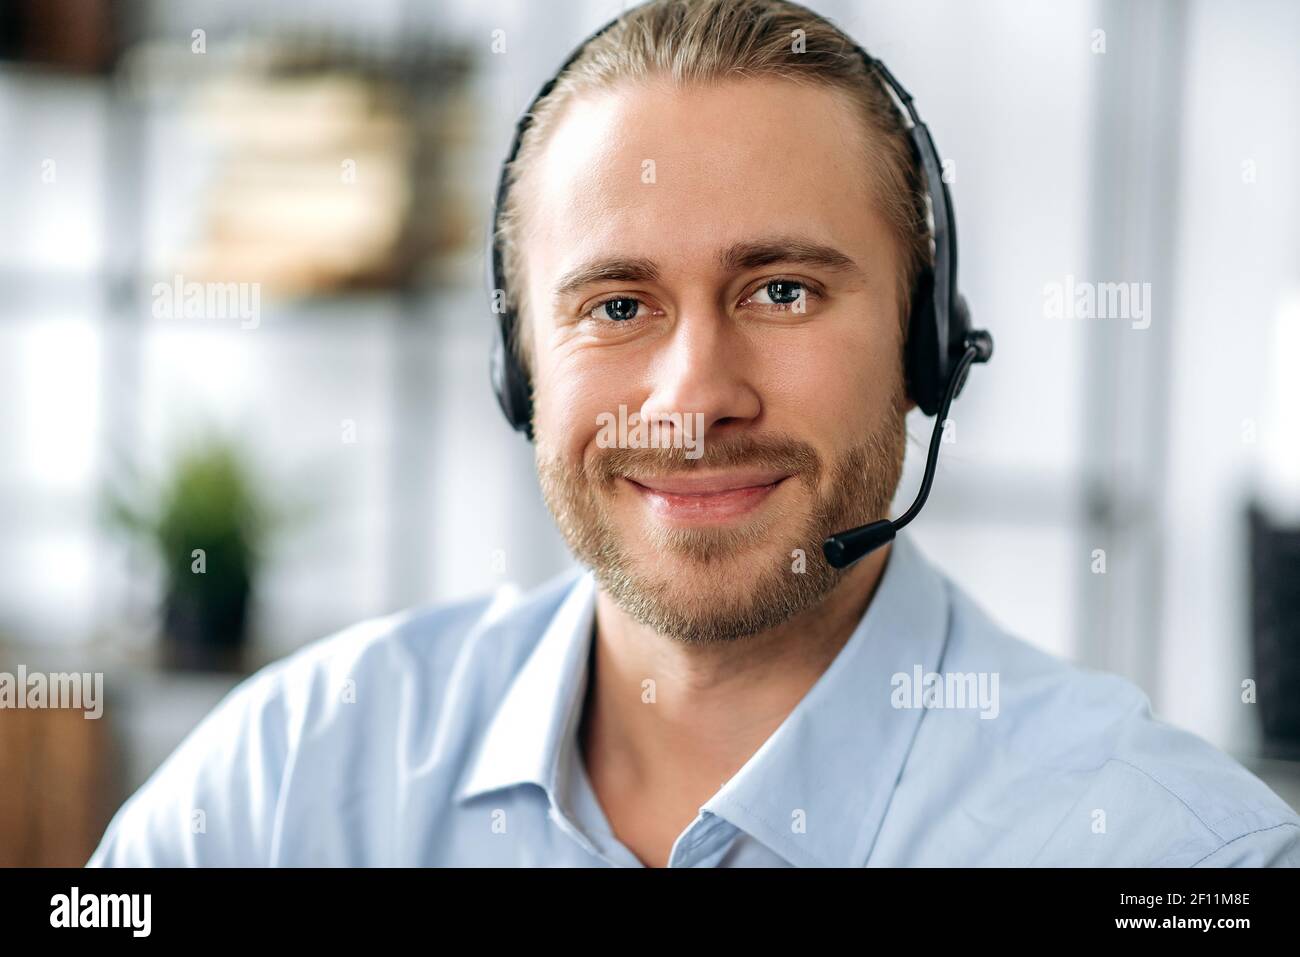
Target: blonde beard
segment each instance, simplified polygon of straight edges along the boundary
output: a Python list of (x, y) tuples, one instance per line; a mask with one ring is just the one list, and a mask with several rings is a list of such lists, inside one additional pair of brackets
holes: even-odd
[[(902, 472), (906, 435), (900, 403), (891, 400), (886, 420), (862, 443), (848, 450), (834, 465), (827, 492), (819, 492), (824, 467), (810, 446), (793, 440), (754, 436), (705, 444), (703, 457), (690, 461), (677, 449), (605, 449), (579, 469), (550, 454), (540, 436), (535, 457), (543, 496), (574, 556), (592, 569), (601, 588), (631, 617), (665, 636), (688, 643), (725, 642), (769, 630), (821, 602), (846, 573), (827, 564), (820, 545), (829, 534), (885, 517)], [(754, 464), (794, 472), (791, 481), (803, 482), (813, 498), (807, 516), (795, 533), (778, 538), (777, 527), (787, 523), (792, 509), (767, 507), (761, 517), (740, 527), (674, 529), (653, 525), (634, 553), (610, 513), (616, 478), (643, 470), (661, 473)]]

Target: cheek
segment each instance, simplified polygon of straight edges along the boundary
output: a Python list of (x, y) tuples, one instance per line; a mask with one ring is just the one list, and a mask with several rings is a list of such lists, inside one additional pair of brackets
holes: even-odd
[(595, 354), (598, 350), (545, 352), (546, 344), (540, 343), (534, 381), (535, 424), (539, 438), (568, 460), (578, 461), (593, 442), (600, 427), (601, 413), (617, 413), (620, 403), (627, 405), (630, 413), (639, 406), (629, 390), (629, 377)]
[(776, 339), (762, 350), (764, 374), (760, 385), (775, 428), (817, 437), (828, 446), (840, 447), (861, 442), (864, 435), (883, 419), (901, 386), (901, 348), (897, 333), (884, 328), (885, 323), (866, 320), (860, 314), (851, 321), (825, 323), (812, 335), (793, 335)]

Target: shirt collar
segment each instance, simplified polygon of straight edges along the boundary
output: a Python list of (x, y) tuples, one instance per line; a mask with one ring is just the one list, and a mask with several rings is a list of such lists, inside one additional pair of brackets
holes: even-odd
[(922, 708), (896, 708), (892, 702), (894, 675), (938, 671), (948, 634), (949, 600), (945, 582), (906, 535), (894, 540), (880, 581), (866, 612), (843, 648), (810, 690), (753, 757), (702, 808), (724, 818), (794, 864), (803, 866), (862, 867), (868, 858), (923, 716)]
[(591, 571), (578, 577), (508, 690), (491, 721), (480, 750), (464, 786), (455, 795), (460, 802), (486, 792), (523, 783), (532, 783), (544, 788), (553, 801), (557, 800), (557, 788), (567, 748), (576, 744), (576, 723), (584, 696), (594, 620), (596, 588)]
[[(868, 609), (836, 658), (762, 747), (700, 810), (725, 819), (794, 865), (857, 868), (866, 862), (914, 739), (924, 709), (894, 707), (890, 700), (894, 674), (938, 671), (948, 631), (948, 595), (943, 580), (905, 534), (892, 543), (885, 569)], [(563, 804), (561, 764), (577, 746), (576, 729), (586, 686), (597, 587), (590, 571), (578, 578), (496, 711), (459, 800), (515, 784), (533, 783), (545, 789), (553, 804)]]

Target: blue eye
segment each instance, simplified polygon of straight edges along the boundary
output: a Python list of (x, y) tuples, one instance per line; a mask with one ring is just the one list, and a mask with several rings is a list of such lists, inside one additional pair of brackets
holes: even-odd
[(600, 317), (615, 322), (627, 321), (635, 318), (638, 312), (640, 303), (638, 299), (626, 297), (617, 297), (601, 303), (591, 311)]
[[(793, 305), (806, 295), (803, 283), (786, 280), (774, 280), (768, 283), (754, 294), (756, 301), (762, 305), (789, 306)], [(766, 296), (766, 301), (756, 298), (760, 296)]]

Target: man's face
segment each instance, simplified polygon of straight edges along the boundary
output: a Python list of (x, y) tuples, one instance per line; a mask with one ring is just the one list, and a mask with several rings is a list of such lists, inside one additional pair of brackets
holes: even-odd
[[(820, 545), (827, 534), (885, 516), (903, 464), (905, 410), (896, 282), (900, 251), (871, 195), (865, 134), (842, 93), (775, 79), (752, 79), (678, 90), (658, 81), (579, 96), (560, 118), (527, 180), (526, 264), (535, 404), (536, 455), (544, 496), (570, 546), (621, 608), (661, 633), (687, 641), (725, 640), (765, 630), (818, 603), (843, 575), (825, 564)], [(621, 405), (626, 408), (627, 445), (654, 443), (657, 448), (611, 447)], [(635, 430), (636, 417), (667, 423), (657, 433)]]

